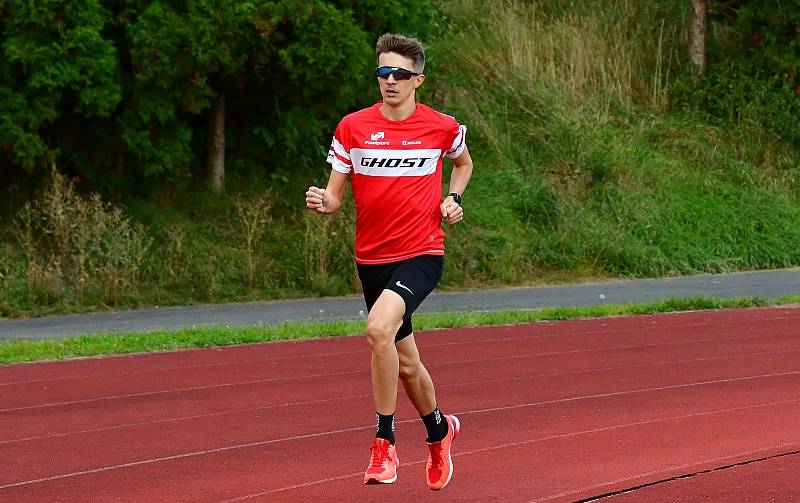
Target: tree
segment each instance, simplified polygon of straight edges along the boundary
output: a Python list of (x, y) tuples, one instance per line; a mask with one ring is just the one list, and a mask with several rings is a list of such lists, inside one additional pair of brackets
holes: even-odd
[[(138, 96), (138, 107), (133, 107), (136, 114), (126, 123), (130, 148), (159, 152), (165, 146), (169, 155), (162, 160), (189, 165), (191, 157), (192, 119), (209, 109), (206, 183), (216, 190), (222, 190), (224, 178), (225, 140), (225, 95), (233, 80), (240, 78), (257, 40), (257, 33), (250, 23), (254, 3), (231, 0), (189, 0), (185, 2), (174, 2), (175, 6), (153, 1), (128, 29), (135, 82), (132, 92)], [(167, 136), (159, 123), (182, 134)], [(157, 166), (159, 172), (167, 171), (168, 166)]]
[(215, 98), (210, 114), (208, 138), (207, 171), (208, 176), (207, 183), (214, 191), (219, 192), (224, 189), (225, 167), (225, 93), (220, 93)]
[(424, 37), (433, 32), (437, 17), (431, 0), (422, 0), (411, 5), (401, 0), (86, 0), (0, 0), (0, 154), (13, 164), (32, 168), (53, 162), (80, 176), (86, 185), (107, 195), (163, 187), (165, 181), (203, 180), (221, 191), (229, 166), (263, 172), (275, 180), (286, 179), (294, 171), (320, 165), (335, 123), (344, 113), (379, 98), (369, 76), (374, 61), (373, 44), (379, 34), (391, 30)]
[(63, 130), (52, 127), (60, 119), (72, 123), (110, 115), (121, 100), (121, 88), (117, 78), (118, 69), (116, 47), (101, 35), (108, 12), (97, 0), (37, 1), (17, 0), (0, 0), (0, 18), (2, 22), (2, 56), (0, 60), (0, 149), (13, 162), (31, 171), (39, 164), (46, 165), (63, 153), (65, 143), (69, 141)]
[(692, 12), (689, 33), (689, 53), (692, 64), (692, 78), (696, 81), (700, 75), (705, 74), (706, 64), (706, 44), (708, 17), (708, 6), (706, 0), (691, 0)]

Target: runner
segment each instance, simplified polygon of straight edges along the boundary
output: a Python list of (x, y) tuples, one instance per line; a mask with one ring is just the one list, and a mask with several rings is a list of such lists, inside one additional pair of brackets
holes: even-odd
[[(444, 266), (444, 233), (441, 227), (443, 218), (451, 225), (463, 220), (461, 196), (472, 174), (473, 165), (465, 143), (466, 128), (453, 118), (416, 101), (415, 92), (424, 82), (425, 55), (420, 40), (393, 34), (385, 34), (377, 40), (377, 78), (383, 100), (368, 108), (347, 115), (337, 126), (327, 159), (332, 168), (326, 189), (311, 186), (306, 193), (306, 207), (319, 213), (332, 214), (340, 208), (347, 182), (351, 184), (356, 206), (356, 229), (355, 258), (367, 308), (366, 336), (372, 350), (371, 364), (372, 386), (377, 419), (377, 430), (364, 483), (391, 483), (396, 480), (399, 461), (395, 445), (394, 416), (396, 408), (398, 378), (426, 426), (429, 455), (426, 467), (426, 482), (431, 489), (438, 490), (449, 484), (453, 471), (450, 448), (460, 429), (460, 422), (455, 415), (443, 415), (436, 399), (433, 382), (420, 357), (413, 334), (412, 315), (441, 279)], [(448, 194), (442, 199), (442, 157), (452, 159), (453, 165)]]

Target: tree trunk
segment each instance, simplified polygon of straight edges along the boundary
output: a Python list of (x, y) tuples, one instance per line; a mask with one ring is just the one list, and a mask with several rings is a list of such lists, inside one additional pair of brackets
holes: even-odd
[(708, 6), (706, 0), (691, 0), (692, 8), (692, 12), (691, 23), (689, 33), (689, 53), (692, 64), (692, 77), (695, 82), (700, 75), (704, 74), (706, 66), (706, 40), (707, 28)]
[(208, 145), (207, 168), (209, 186), (216, 192), (222, 192), (224, 189), (225, 165), (225, 93), (220, 93), (214, 101), (211, 111), (209, 123)]

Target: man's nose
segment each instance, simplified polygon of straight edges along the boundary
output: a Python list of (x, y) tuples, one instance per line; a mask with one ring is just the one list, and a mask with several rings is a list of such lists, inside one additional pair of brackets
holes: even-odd
[(387, 80), (387, 83), (396, 83), (396, 79), (395, 79), (393, 74), (394, 73), (390, 74), (389, 75), (386, 80)]

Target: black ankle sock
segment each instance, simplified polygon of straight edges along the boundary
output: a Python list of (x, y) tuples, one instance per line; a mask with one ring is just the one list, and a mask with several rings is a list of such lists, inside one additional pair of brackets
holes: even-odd
[(388, 440), (391, 444), (395, 444), (394, 426), (395, 428), (394, 419), (394, 414), (388, 415), (383, 415), (379, 413), (376, 413), (377, 423), (377, 429), (376, 438), (380, 438)]
[(426, 442), (430, 443), (440, 441), (447, 435), (448, 429), (448, 425), (447, 421), (437, 405), (433, 412), (427, 415), (421, 417), (426, 427), (428, 435)]

